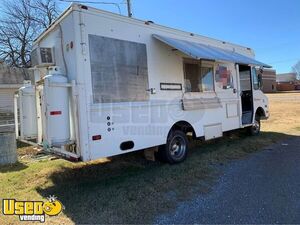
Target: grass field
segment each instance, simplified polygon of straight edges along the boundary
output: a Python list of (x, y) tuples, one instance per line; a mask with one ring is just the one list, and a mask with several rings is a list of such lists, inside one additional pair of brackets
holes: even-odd
[[(238, 160), (256, 152), (263, 150), (263, 148), (286, 138), (300, 134), (300, 93), (269, 94), (271, 116), (269, 120), (262, 123), (262, 135), (255, 137), (249, 137), (242, 132), (234, 132), (226, 134), (224, 138), (205, 143), (198, 141), (191, 144), (192, 148), (186, 162), (179, 165), (173, 166), (144, 160), (140, 152), (109, 159), (105, 159), (89, 163), (72, 163), (61, 159), (53, 160), (48, 157), (41, 157), (31, 148), (19, 148), (19, 163), (13, 166), (0, 167), (0, 198), (15, 198), (19, 200), (44, 200), (50, 195), (55, 195), (65, 205), (65, 210), (58, 217), (46, 217), (46, 223), (51, 224), (84, 223), (151, 223), (158, 214), (174, 209), (179, 202), (193, 198), (198, 193), (208, 193), (222, 170), (222, 166), (232, 160)], [(0, 214), (0, 224), (17, 223), (19, 219), (15, 216), (4, 216)]]

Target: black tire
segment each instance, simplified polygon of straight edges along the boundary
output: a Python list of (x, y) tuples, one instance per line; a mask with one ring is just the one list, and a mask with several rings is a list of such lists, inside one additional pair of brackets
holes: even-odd
[(172, 164), (175, 164), (183, 162), (186, 159), (188, 150), (188, 140), (185, 133), (179, 130), (178, 130), (170, 132), (168, 137), (166, 145), (160, 146), (158, 151), (156, 155), (159, 160)]
[(249, 135), (254, 136), (256, 136), (260, 134), (261, 125), (260, 120), (259, 116), (258, 118), (257, 116), (254, 121), (254, 122), (253, 126), (249, 127), (248, 130)]

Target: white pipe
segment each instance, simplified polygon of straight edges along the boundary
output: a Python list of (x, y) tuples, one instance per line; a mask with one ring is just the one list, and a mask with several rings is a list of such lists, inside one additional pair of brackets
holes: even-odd
[(40, 146), (40, 145), (34, 142), (19, 138), (18, 139), (19, 141), (33, 146)]
[(37, 131), (38, 138), (37, 136), (37, 141), (39, 144), (42, 143), (43, 130), (42, 119), (41, 101), (40, 98), (40, 91), (38, 87), (36, 85), (35, 92), (36, 103), (37, 119), (36, 117), (37, 121), (37, 127), (38, 133)]
[(72, 99), (72, 104), (73, 108), (72, 109), (73, 113), (72, 113), (74, 125), (75, 134), (76, 150), (77, 155), (80, 155), (80, 143), (79, 136), (78, 119), (77, 102), (77, 93), (75, 80), (73, 80), (71, 81), (72, 89), (71, 87)]
[(15, 126), (15, 124), (4, 124), (0, 125), (0, 127), (4, 127)]
[(18, 108), (17, 99), (17, 95), (14, 95), (14, 111), (15, 127), (15, 131), (16, 139), (20, 138), (19, 137), (19, 129), (18, 114)]

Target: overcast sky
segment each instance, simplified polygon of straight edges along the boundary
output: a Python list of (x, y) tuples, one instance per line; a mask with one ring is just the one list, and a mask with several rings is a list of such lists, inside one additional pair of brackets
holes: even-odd
[[(141, 19), (154, 21), (156, 23), (207, 36), (243, 45), (254, 49), (256, 54), (257, 59), (272, 65), (279, 73), (291, 71), (291, 66), (300, 60), (300, 0), (180, 0), (132, 0), (132, 5), (134, 17)], [(94, 4), (86, 4), (99, 8), (113, 12), (118, 13), (118, 8), (112, 5)], [(126, 4), (120, 4), (122, 14), (127, 15)], [(63, 3), (57, 0), (61, 9), (65, 9), (70, 3)], [(124, 3), (127, 0), (113, 0), (109, 1), (105, 0), (100, 0), (106, 2)]]

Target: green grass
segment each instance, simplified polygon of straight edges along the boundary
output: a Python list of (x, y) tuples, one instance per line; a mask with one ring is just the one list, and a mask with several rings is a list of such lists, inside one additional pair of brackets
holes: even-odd
[[(249, 137), (242, 133), (234, 132), (222, 138), (204, 144), (198, 141), (191, 144), (191, 149), (187, 159), (183, 164), (172, 166), (155, 162), (149, 162), (143, 159), (141, 152), (115, 157), (108, 162), (98, 161), (87, 163), (71, 163), (61, 159), (52, 161), (42, 158), (36, 161), (35, 156), (29, 157), (32, 153), (30, 149), (20, 145), (19, 153), (20, 159), (18, 164), (12, 166), (0, 167), (0, 198), (15, 198), (19, 200), (42, 200), (50, 195), (56, 195), (65, 206), (65, 210), (57, 217), (46, 217), (46, 223), (51, 224), (84, 223), (152, 223), (154, 218), (162, 213), (174, 210), (180, 202), (194, 198), (199, 193), (209, 193), (214, 184), (222, 172), (223, 165), (233, 160), (239, 160), (261, 151), (264, 147), (294, 135), (299, 135), (300, 111), (300, 105), (291, 100), (277, 100), (270, 95), (271, 116), (269, 120), (262, 123), (264, 131), (259, 137)], [(14, 224), (18, 222), (18, 218), (14, 216), (5, 217), (0, 214), (0, 224)]]
[[(175, 208), (178, 202), (190, 199), (196, 194), (209, 192), (219, 174), (219, 165), (224, 165), (230, 160), (243, 158), (252, 153), (259, 151), (265, 147), (289, 136), (278, 133), (266, 132), (256, 137), (248, 137), (243, 133), (233, 132), (225, 137), (204, 144), (198, 141), (192, 143), (190, 152), (186, 162), (173, 166), (156, 162), (149, 162), (143, 159), (141, 152), (112, 158), (110, 162), (72, 163), (60, 159), (51, 161), (23, 161), (13, 166), (0, 168), (0, 197), (15, 198), (19, 200), (40, 200), (54, 194), (61, 200), (65, 207), (64, 213), (56, 217), (47, 218), (46, 222), (53, 224), (68, 223), (151, 223), (155, 217), (161, 213), (167, 212)], [(16, 222), (17, 217), (0, 217), (3, 221)]]

